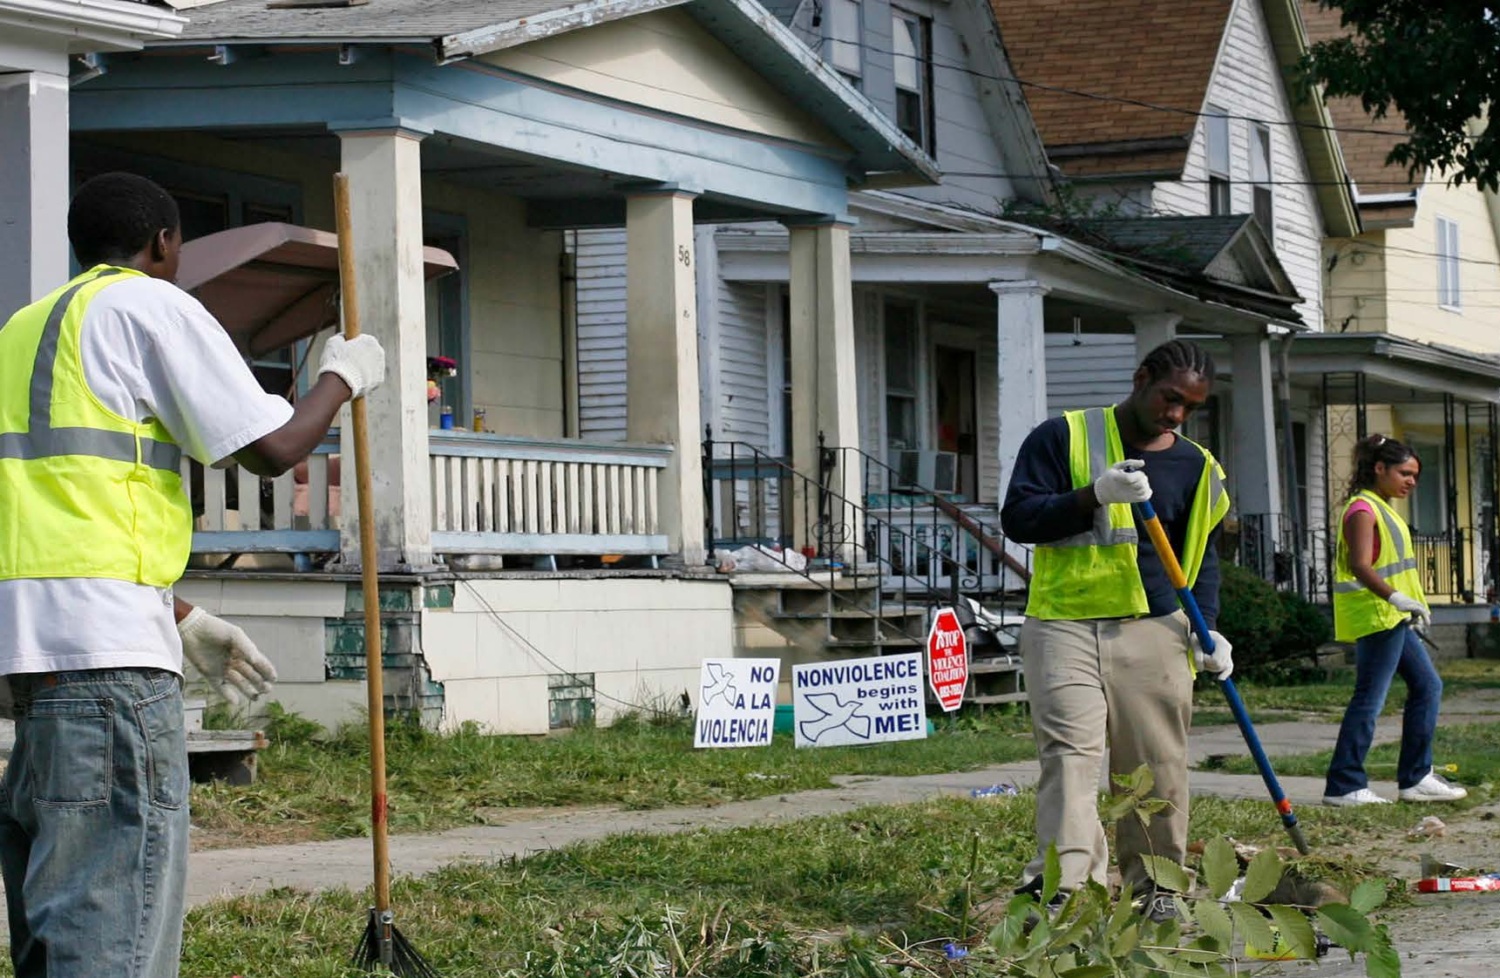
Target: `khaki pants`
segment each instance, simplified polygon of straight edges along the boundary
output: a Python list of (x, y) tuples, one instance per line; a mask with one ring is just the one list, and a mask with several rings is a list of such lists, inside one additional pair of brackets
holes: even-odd
[(1133, 814), (1116, 823), (1116, 840), (1123, 883), (1139, 896), (1150, 884), (1139, 856), (1150, 853), (1182, 863), (1185, 856), (1188, 820), (1187, 734), (1191, 715), (1192, 680), (1188, 664), (1189, 624), (1181, 612), (1165, 617), (1119, 620), (1049, 621), (1027, 618), (1020, 633), (1020, 645), (1040, 764), (1036, 820), (1038, 855), (1025, 869), (1028, 880), (1042, 873), (1048, 844), (1057, 844), (1063, 889), (1076, 889), (1089, 878), (1105, 884), (1109, 853), (1097, 806), (1101, 765), (1107, 741), (1111, 774), (1128, 774), (1144, 763), (1156, 779), (1151, 795), (1169, 803), (1145, 828)]

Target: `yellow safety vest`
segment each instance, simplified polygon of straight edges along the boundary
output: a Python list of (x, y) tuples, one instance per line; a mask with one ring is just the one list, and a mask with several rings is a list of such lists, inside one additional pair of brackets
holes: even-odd
[(0, 579), (108, 578), (161, 587), (174, 585), (185, 568), (191, 545), (192, 513), (179, 471), (181, 452), (159, 421), (134, 422), (107, 409), (86, 382), (80, 338), (85, 311), (91, 299), (106, 287), (144, 273), (100, 264), (49, 295), (17, 312), (0, 330)]
[(1405, 522), (1395, 510), (1375, 492), (1361, 491), (1350, 498), (1340, 515), (1333, 592), (1335, 640), (1346, 642), (1393, 628), (1407, 619), (1405, 614), (1372, 592), (1352, 574), (1349, 561), (1349, 548), (1344, 529), (1349, 509), (1358, 499), (1369, 503), (1377, 516), (1376, 526), (1380, 547), (1379, 565), (1372, 569), (1394, 589), (1426, 604), (1426, 599), (1409, 530)]
[[(1150, 609), (1137, 564), (1138, 536), (1130, 505), (1114, 504), (1097, 509), (1092, 529), (1068, 538), (1036, 546), (1026, 614), (1039, 619), (1080, 620), (1144, 616)], [(1090, 485), (1110, 466), (1125, 458), (1113, 407), (1065, 412), (1070, 437), (1069, 458), (1074, 490)], [(1221, 466), (1205, 448), (1187, 440), (1203, 453), (1204, 469), (1190, 511), (1181, 563), (1190, 586), (1195, 583), (1207, 550), (1210, 532), (1224, 517), (1230, 506)]]

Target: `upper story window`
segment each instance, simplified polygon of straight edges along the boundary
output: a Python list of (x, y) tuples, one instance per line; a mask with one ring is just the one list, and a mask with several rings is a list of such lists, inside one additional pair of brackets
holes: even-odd
[(1209, 211), (1211, 215), (1225, 215), (1231, 213), (1230, 187), (1231, 183), (1229, 124), (1227, 113), (1221, 108), (1210, 105), (1205, 112), (1206, 155), (1208, 175)]
[(1271, 151), (1271, 132), (1269, 127), (1258, 123), (1251, 126), (1251, 165), (1250, 170), (1253, 187), (1253, 213), (1268, 238), (1274, 239), (1274, 187), (1272, 182)]
[(1439, 304), (1443, 307), (1456, 310), (1461, 308), (1459, 237), (1459, 223), (1453, 220), (1439, 217), (1437, 221), (1437, 249), (1439, 292)]
[(915, 143), (931, 154), (935, 151), (935, 129), (931, 51), (932, 39), (932, 24), (930, 20), (892, 7), (892, 25), (896, 106), (896, 121), (901, 131)]
[(828, 60), (836, 70), (855, 86), (859, 86), (862, 73), (862, 12), (859, 0), (829, 0), (828, 35)]

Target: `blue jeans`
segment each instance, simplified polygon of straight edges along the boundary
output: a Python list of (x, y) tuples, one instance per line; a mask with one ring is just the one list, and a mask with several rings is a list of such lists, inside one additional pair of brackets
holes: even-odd
[(1393, 677), (1399, 674), (1407, 686), (1397, 777), (1398, 788), (1410, 788), (1422, 780), (1431, 770), (1433, 741), (1442, 695), (1443, 683), (1422, 644), (1408, 624), (1402, 623), (1391, 629), (1359, 638), (1356, 643), (1356, 688), (1343, 719), (1327, 777), (1325, 795), (1341, 796), (1369, 785), (1363, 764), (1372, 742), (1378, 716), (1383, 708)]
[(189, 780), (180, 678), (171, 672), (151, 669), (122, 669), (10, 676), (17, 711), (16, 742), (0, 787), (0, 865), (6, 892), (12, 956), (17, 978), (78, 978), (107, 975), (116, 978), (176, 978), (179, 967), (189, 828)]

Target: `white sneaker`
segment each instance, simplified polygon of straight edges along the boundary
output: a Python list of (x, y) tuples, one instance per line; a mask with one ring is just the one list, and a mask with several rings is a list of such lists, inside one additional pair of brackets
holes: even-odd
[(1430, 771), (1421, 781), (1411, 787), (1400, 789), (1398, 793), (1400, 800), (1415, 802), (1453, 801), (1464, 799), (1468, 795), (1465, 788), (1451, 784), (1437, 774)]
[(1367, 787), (1338, 796), (1324, 796), (1323, 805), (1338, 807), (1349, 807), (1370, 804), (1392, 804), (1390, 800), (1382, 797)]

